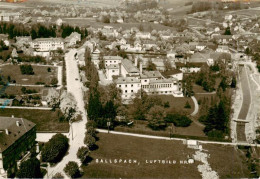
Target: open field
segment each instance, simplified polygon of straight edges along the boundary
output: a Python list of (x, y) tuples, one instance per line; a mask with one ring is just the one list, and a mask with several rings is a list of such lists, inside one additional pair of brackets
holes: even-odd
[(32, 65), (34, 73), (36, 74), (32, 75), (22, 75), (21, 73), (20, 66), (18, 65), (7, 65), (5, 66), (0, 68), (1, 71), (1, 75), (5, 77), (7, 79), (8, 76), (12, 77), (11, 78), (11, 80), (16, 80), (17, 85), (18, 84), (31, 85), (35, 85), (36, 82), (42, 82), (46, 84), (50, 85), (52, 79), (55, 77), (57, 78), (57, 68), (55, 67), (51, 67), (51, 72), (49, 72), (47, 71), (48, 67), (44, 66), (38, 66)]
[(59, 122), (59, 115), (62, 115), (57, 111), (38, 110), (32, 109), (34, 110), (28, 109), (0, 109), (0, 116), (3, 116), (10, 117), (13, 115), (15, 116), (13, 117), (23, 118), (31, 121), (35, 123), (38, 132), (41, 131), (46, 131), (50, 132), (52, 131), (67, 132), (69, 129), (69, 123), (67, 122)]
[(247, 168), (247, 165), (245, 161), (245, 157), (236, 147), (230, 146), (217, 145), (209, 144), (203, 144), (203, 149), (207, 150), (210, 155), (208, 161), (210, 164), (211, 168), (219, 174), (220, 178), (244, 178), (249, 177), (249, 172)]
[[(173, 165), (171, 164), (162, 164), (156, 163), (150, 164), (146, 164), (146, 160), (174, 160), (178, 161), (187, 159), (187, 155), (191, 156), (195, 153), (195, 149), (188, 149), (186, 145), (179, 141), (169, 141), (134, 137), (100, 133), (98, 134), (99, 140), (96, 144), (100, 147), (89, 155), (94, 158), (88, 166), (83, 166), (84, 173), (83, 177), (86, 178), (157, 178), (201, 178), (200, 174), (198, 171), (197, 166), (202, 163), (196, 162), (193, 164), (184, 165), (178, 164)], [(234, 147), (218, 145), (213, 145), (203, 144), (203, 149), (209, 150), (204, 152), (211, 154), (208, 160), (213, 170), (219, 173), (220, 177), (244, 177), (248, 176), (248, 172), (244, 162), (243, 163), (244, 158), (240, 154)], [(109, 160), (120, 159), (134, 159), (141, 164), (128, 164), (120, 163), (122, 164), (114, 163), (96, 163), (96, 159), (105, 159)], [(223, 167), (224, 163), (226, 167)]]
[[(21, 90), (22, 87), (20, 86), (9, 86), (5, 89), (4, 93), (8, 95), (23, 95), (22, 91)], [(26, 87), (27, 90), (35, 90), (39, 93), (41, 93), (43, 89), (43, 87)], [(0, 88), (3, 88), (3, 86), (0, 86)]]
[[(124, 136), (109, 134), (98, 134), (99, 140), (96, 144), (100, 147), (95, 151), (90, 154), (94, 160), (87, 166), (83, 166), (84, 174), (83, 178), (152, 178), (200, 178), (200, 174), (196, 168), (199, 163), (190, 164), (186, 165), (182, 164), (161, 164), (157, 163), (153, 164), (146, 164), (146, 160), (175, 160), (179, 162), (181, 160), (187, 160), (187, 155), (191, 155), (194, 154), (194, 150), (185, 148), (187, 147), (180, 142), (174, 141), (157, 140), (138, 138), (134, 137)], [(128, 159), (136, 160), (139, 165), (134, 163), (130, 164), (113, 164), (106, 164), (96, 163), (96, 159), (112, 159), (110, 160), (119, 159)]]
[(170, 29), (171, 30), (175, 30), (175, 28), (173, 27), (169, 27), (159, 24), (155, 24), (151, 22), (139, 23), (138, 22), (134, 23), (133, 22), (127, 23), (111, 23), (95, 22), (97, 21), (93, 18), (64, 18), (64, 23), (68, 23), (68, 24), (82, 27), (86, 27), (90, 26), (94, 28), (101, 28), (105, 26), (111, 26), (117, 29), (121, 27), (123, 30), (130, 29), (133, 27), (137, 27), (137, 28), (142, 24), (144, 28), (144, 31), (151, 31), (155, 29), (156, 30), (166, 30)]

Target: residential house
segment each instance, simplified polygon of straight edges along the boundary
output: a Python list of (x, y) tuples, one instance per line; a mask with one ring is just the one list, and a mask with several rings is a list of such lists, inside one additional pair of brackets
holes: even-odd
[(19, 18), (21, 15), (19, 12), (7, 12), (9, 13), (5, 12), (1, 12), (3, 13), (0, 13), (0, 21), (6, 22), (13, 21)]
[(117, 65), (121, 63), (123, 59), (121, 56), (104, 56), (103, 58), (105, 63), (105, 67), (107, 67), (111, 65)]
[(65, 44), (69, 47), (73, 46), (77, 44), (77, 42), (80, 42), (81, 40), (81, 34), (80, 34), (77, 32), (73, 32), (69, 35), (71, 36), (66, 37), (65, 40)]
[(113, 64), (112, 66), (112, 64), (106, 67), (106, 76), (108, 80), (113, 80), (114, 75), (115, 76), (119, 76), (120, 75), (120, 71), (119, 66), (118, 64)]
[(7, 170), (8, 170), (12, 173), (14, 172), (17, 167), (17, 163), (16, 162), (22, 158), (28, 150), (29, 151), (35, 145), (36, 133), (36, 125), (30, 121), (27, 120), (22, 118), (16, 118), (12, 116), (13, 117), (0, 117), (0, 172), (0, 178), (7, 178)]
[(136, 94), (141, 88), (141, 80), (135, 77), (119, 77), (119, 78), (115, 80), (115, 84), (116, 83), (118, 88), (121, 89), (122, 93), (122, 100), (130, 100), (134, 98)]
[(227, 45), (233, 42), (233, 38), (232, 35), (219, 35), (214, 37), (217, 43), (223, 45)]
[(136, 38), (141, 39), (150, 39), (151, 37), (151, 33), (149, 32), (137, 32), (136, 34)]
[(227, 45), (219, 45), (217, 49), (216, 48), (216, 52), (229, 53), (230, 53), (229, 48)]

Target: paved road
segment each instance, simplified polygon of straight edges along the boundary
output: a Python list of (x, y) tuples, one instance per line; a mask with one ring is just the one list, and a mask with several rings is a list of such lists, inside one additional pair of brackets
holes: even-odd
[(43, 107), (28, 107), (14, 106), (4, 106), (4, 108), (13, 109), (31, 109), (35, 110), (33, 109), (38, 110), (50, 110), (53, 108)]
[[(147, 138), (153, 139), (166, 140), (172, 140), (185, 141), (188, 139), (177, 138), (173, 138), (157, 136), (149, 135), (139, 134), (123, 132), (113, 131), (109, 131), (109, 133), (119, 135), (123, 135), (136, 137)], [(228, 145), (235, 146), (240, 145), (253, 146), (260, 147), (260, 144), (250, 144), (242, 142), (235, 143), (229, 142), (222, 142), (212, 141), (208, 141), (196, 140), (200, 143), (207, 144), (213, 144)], [(103, 133), (108, 133), (108, 131), (103, 129), (97, 129), (98, 132)]]
[(77, 158), (76, 154), (78, 150), (79, 147), (84, 146), (85, 128), (85, 124), (87, 123), (87, 119), (85, 107), (83, 99), (83, 94), (82, 89), (83, 85), (80, 81), (75, 78), (80, 79), (79, 71), (76, 60), (74, 60), (74, 54), (78, 51), (75, 49), (71, 49), (65, 56), (66, 65), (67, 87), (68, 92), (74, 95), (75, 99), (77, 102), (77, 106), (82, 115), (82, 121), (72, 123), (72, 131), (70, 128), (70, 142), (69, 140), (70, 147), (68, 153), (62, 160), (62, 161), (55, 166), (48, 169), (48, 176), (44, 177), (50, 178), (58, 172), (62, 173), (65, 177), (63, 170), (66, 164), (70, 161), (74, 161), (78, 163), (79, 165), (81, 164), (79, 159)]
[(193, 113), (192, 112), (191, 116), (195, 116), (198, 112), (199, 111), (199, 107), (197, 99), (193, 96), (191, 97), (194, 103), (195, 107)]

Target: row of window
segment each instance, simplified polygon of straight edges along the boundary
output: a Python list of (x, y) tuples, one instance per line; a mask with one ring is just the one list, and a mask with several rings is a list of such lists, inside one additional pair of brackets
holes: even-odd
[(171, 88), (172, 86), (172, 84), (157, 84), (153, 85), (142, 85), (142, 88), (146, 89), (147, 88)]

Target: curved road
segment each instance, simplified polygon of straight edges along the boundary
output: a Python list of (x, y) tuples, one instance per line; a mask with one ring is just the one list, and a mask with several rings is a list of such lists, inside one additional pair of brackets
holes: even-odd
[(78, 109), (82, 115), (82, 121), (72, 123), (72, 131), (70, 128), (69, 138), (69, 142), (70, 148), (69, 146), (68, 154), (63, 158), (61, 162), (56, 165), (56, 166), (48, 168), (48, 172), (46, 177), (49, 178), (59, 172), (66, 176), (63, 170), (66, 164), (70, 161), (74, 161), (78, 163), (79, 165), (81, 164), (79, 159), (77, 158), (76, 154), (78, 150), (78, 148), (85, 145), (84, 142), (85, 133), (86, 129), (85, 128), (85, 124), (87, 123), (87, 119), (85, 107), (83, 99), (83, 90), (82, 92), (83, 85), (80, 81), (75, 78), (80, 79), (79, 71), (78, 66), (76, 60), (74, 60), (74, 54), (78, 51), (75, 49), (71, 49), (65, 56), (66, 65), (67, 87), (67, 91), (74, 95), (76, 102), (77, 100), (77, 105)]

